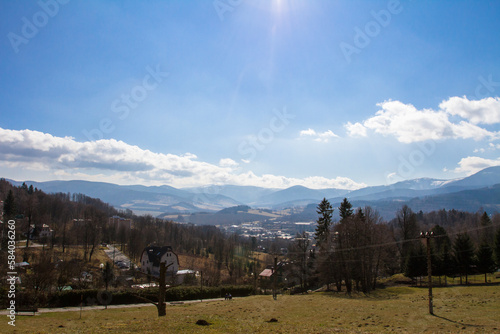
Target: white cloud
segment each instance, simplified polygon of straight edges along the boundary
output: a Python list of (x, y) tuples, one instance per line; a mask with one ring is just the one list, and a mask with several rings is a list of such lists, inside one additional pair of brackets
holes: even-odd
[(235, 168), (239, 166), (239, 164), (235, 161), (232, 159), (228, 158), (224, 158), (219, 160), (219, 166), (225, 168), (223, 167), (230, 168)]
[[(437, 111), (430, 109), (419, 110), (410, 104), (405, 104), (398, 101), (387, 101), (377, 104), (381, 109), (372, 117), (363, 122), (363, 126), (383, 135), (388, 135), (396, 137), (398, 141), (405, 143), (409, 143), (430, 140), (451, 139), (468, 139), (481, 140), (486, 138), (493, 139), (499, 138), (499, 132), (491, 132), (474, 124), (465, 121), (461, 121), (457, 123), (450, 121), (449, 117), (452, 104), (444, 104), (446, 111), (441, 110)], [(493, 117), (488, 119), (493, 122)]]
[(83, 142), (79, 142), (70, 137), (56, 137), (49, 134), (30, 130), (8, 130), (0, 128), (0, 174), (8, 170), (26, 171), (26, 179), (37, 172), (43, 172), (46, 178), (71, 179), (112, 182), (120, 184), (169, 185), (176, 187), (198, 186), (216, 184), (253, 185), (262, 187), (283, 188), (295, 185), (302, 185), (312, 188), (329, 188), (358, 189), (365, 185), (343, 177), (331, 179), (315, 176), (302, 179), (268, 174), (257, 176), (251, 171), (240, 173), (234, 172), (240, 164), (229, 158), (220, 159), (219, 165), (198, 161), (196, 155), (188, 153), (181, 156), (170, 154), (157, 153), (113, 139)]
[(465, 97), (452, 97), (447, 100), (442, 102), (439, 106), (441, 109), (451, 115), (457, 115), (468, 120), (473, 124), (491, 124), (500, 123), (500, 98), (496, 97), (496, 98), (491, 97), (480, 100), (469, 100)]
[(316, 135), (316, 131), (310, 128), (309, 129), (300, 131), (300, 136), (314, 136)]
[(366, 137), (367, 135), (367, 128), (361, 124), (362, 123), (357, 122), (353, 124), (349, 122), (343, 126), (347, 129), (347, 131), (349, 136), (354, 137)]
[(496, 166), (500, 166), (500, 158), (494, 159), (488, 159), (472, 156), (468, 156), (470, 157), (462, 158), (458, 164), (460, 166), (456, 168), (455, 167), (454, 172), (459, 173), (465, 173), (469, 175), (473, 174), (485, 168)]
[(397, 173), (395, 172), (391, 172), (393, 173), (389, 173), (386, 177), (386, 179), (389, 183), (393, 183), (395, 179), (399, 177)]
[(330, 138), (338, 138), (338, 135), (334, 134), (331, 130), (328, 130), (324, 132), (317, 132), (310, 128), (309, 129), (300, 131), (300, 136), (303, 137), (312, 137), (315, 141), (322, 142), (328, 142)]

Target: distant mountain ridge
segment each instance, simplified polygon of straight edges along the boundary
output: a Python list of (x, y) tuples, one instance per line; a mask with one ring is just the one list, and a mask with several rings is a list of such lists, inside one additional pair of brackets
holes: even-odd
[[(295, 186), (285, 189), (274, 189), (249, 186), (228, 185), (179, 189), (169, 186), (118, 185), (104, 182), (72, 181), (25, 182), (46, 192), (80, 193), (103, 200), (119, 209), (129, 209), (139, 214), (148, 213), (155, 215), (166, 214), (180, 214), (206, 212), (216, 212), (223, 209), (243, 205), (247, 205), (255, 208), (276, 209), (280, 210), (293, 207), (306, 207), (310, 204), (316, 204), (325, 197), (333, 203), (339, 202), (346, 196), (354, 205), (358, 204), (370, 205), (384, 211), (384, 215), (388, 215), (392, 209), (404, 203), (410, 203), (416, 207), (428, 208), (436, 206), (423, 203), (428, 200), (439, 204), (444, 208), (479, 210), (482, 200), (490, 209), (500, 211), (500, 195), (496, 195), (499, 188), (495, 185), (500, 184), (500, 166), (484, 169), (466, 178), (451, 180), (424, 178), (402, 181), (390, 185), (374, 186), (351, 191), (343, 189), (312, 189), (302, 186)], [(16, 185), (21, 185), (23, 181), (9, 181)]]

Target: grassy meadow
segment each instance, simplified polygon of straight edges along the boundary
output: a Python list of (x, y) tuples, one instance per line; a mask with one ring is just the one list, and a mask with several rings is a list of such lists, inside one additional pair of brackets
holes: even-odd
[[(0, 332), (23, 333), (378, 333), (382, 332), (431, 333), (500, 333), (500, 285), (434, 288), (434, 316), (428, 315), (427, 288), (393, 287), (377, 290), (368, 296), (360, 295), (347, 296), (343, 293), (312, 293), (304, 295), (280, 295), (276, 301), (270, 296), (254, 296), (226, 301), (214, 301), (199, 303), (167, 305), (167, 316), (159, 318), (155, 306), (147, 306), (138, 308), (104, 309), (83, 311), (80, 320), (80, 312), (62, 312), (44, 313), (34, 316), (17, 316), (15, 328), (8, 326), (6, 316), (0, 325)], [(206, 320), (211, 325), (203, 326), (195, 324), (199, 320)]]

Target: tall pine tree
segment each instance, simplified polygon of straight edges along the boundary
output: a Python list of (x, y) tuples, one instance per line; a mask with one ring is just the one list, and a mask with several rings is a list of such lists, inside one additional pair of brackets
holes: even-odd
[(316, 212), (318, 213), (319, 217), (317, 221), (317, 224), (315, 236), (317, 243), (320, 248), (324, 248), (329, 240), (330, 231), (332, 223), (332, 215), (334, 210), (332, 206), (328, 200), (325, 197), (318, 206)]
[(495, 237), (495, 246), (494, 250), (495, 254), (497, 267), (500, 268), (500, 229), (499, 229), (496, 234)]
[(494, 243), (494, 228), (491, 220), (489, 216), (485, 211), (481, 217), (480, 222), (480, 223), (482, 231), (481, 236), (481, 243), (485, 242), (492, 247)]
[(339, 209), (340, 221), (342, 222), (346, 220), (348, 218), (353, 215), (353, 213), (352, 204), (346, 199), (348, 198), (344, 198), (343, 202), (340, 205)]
[(9, 219), (13, 218), (16, 212), (15, 198), (14, 197), (12, 190), (9, 190), (8, 194), (4, 202), (3, 211), (4, 209), (4, 214), (7, 219)]
[(462, 275), (465, 275), (466, 279), (466, 284), (468, 284), (468, 276), (470, 269), (474, 262), (474, 247), (469, 235), (466, 233), (458, 234), (453, 245), (454, 255), (455, 259), (460, 275), (460, 282), (462, 285)]
[(479, 272), (485, 274), (485, 283), (487, 283), (487, 274), (495, 272), (495, 262), (493, 258), (493, 252), (491, 248), (487, 242), (483, 241), (478, 250), (477, 255), (477, 268)]

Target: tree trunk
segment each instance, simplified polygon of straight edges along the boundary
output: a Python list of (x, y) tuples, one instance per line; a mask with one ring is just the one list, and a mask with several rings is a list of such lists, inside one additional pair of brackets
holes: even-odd
[(94, 252), (95, 248), (95, 246), (97, 245), (93, 244), (91, 249), (89, 253), (89, 262), (91, 262), (91, 258)]
[(159, 294), (158, 303), (156, 304), (158, 312), (158, 316), (160, 317), (162, 316), (166, 316), (166, 306), (164, 302), (166, 289), (165, 288), (165, 276), (166, 271), (165, 262), (161, 262), (163, 263), (160, 263), (160, 268), (159, 289)]

